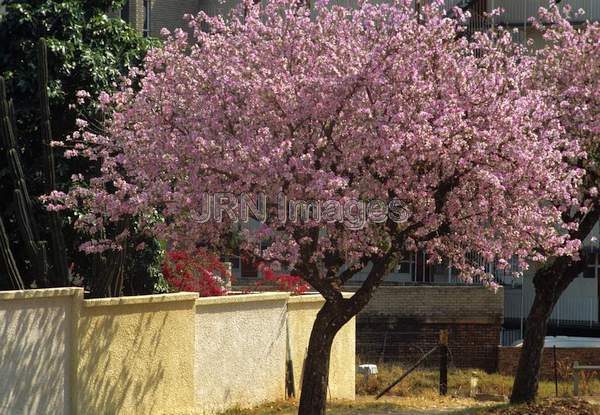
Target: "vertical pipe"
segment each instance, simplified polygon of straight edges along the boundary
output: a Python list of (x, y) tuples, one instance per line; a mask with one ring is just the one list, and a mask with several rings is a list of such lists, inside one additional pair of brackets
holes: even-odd
[(426, 280), (426, 256), (425, 251), (422, 251), (422, 263), (423, 261), (422, 268), (423, 272), (422, 273), (422, 281), (425, 282)]
[(286, 394), (287, 398), (295, 398), (296, 395), (295, 390), (295, 383), (293, 365), (292, 357), (291, 340), (289, 326), (289, 319), (286, 314), (286, 378), (285, 376), (286, 384)]
[(527, 44), (527, 17), (528, 19), (527, 12), (527, 2), (525, 1), (522, 2), (523, 8), (523, 36), (524, 44)]
[(525, 277), (522, 277), (523, 279), (521, 287), (521, 300), (520, 321), (520, 331), (521, 339), (524, 339), (524, 301), (525, 281)]

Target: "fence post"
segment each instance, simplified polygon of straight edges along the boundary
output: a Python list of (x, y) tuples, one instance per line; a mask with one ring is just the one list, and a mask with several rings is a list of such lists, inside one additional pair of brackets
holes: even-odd
[(440, 375), (439, 392), (441, 396), (445, 396), (447, 394), (448, 384), (448, 330), (441, 330), (440, 333), (439, 343), (440, 355)]
[(554, 345), (553, 348), (553, 356), (554, 370), (555, 390), (555, 396), (558, 397), (558, 379), (557, 366), (557, 362), (556, 345)]
[(578, 396), (579, 390), (579, 373), (578, 368), (579, 364), (576, 360), (573, 365), (573, 392), (574, 396)]

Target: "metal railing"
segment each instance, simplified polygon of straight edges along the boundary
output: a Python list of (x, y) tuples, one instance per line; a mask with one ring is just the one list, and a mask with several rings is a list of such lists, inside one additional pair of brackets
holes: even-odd
[(506, 329), (502, 328), (500, 335), (500, 345), (505, 346), (511, 346), (520, 339), (521, 341), (523, 337), (520, 329)]
[[(504, 13), (495, 19), (497, 24), (514, 25), (525, 25), (529, 17), (536, 16), (540, 7), (549, 7), (550, 0), (488, 0), (487, 5), (488, 11), (499, 8), (504, 9)], [(569, 4), (575, 13), (578, 9), (582, 9), (586, 12), (583, 16), (574, 18), (573, 21), (600, 20), (600, 2), (597, 0), (563, 0), (559, 5), (559, 7)]]
[[(590, 296), (588, 297), (566, 297), (560, 298), (550, 317), (550, 321), (557, 325), (579, 325), (592, 327), (594, 323), (598, 323), (598, 298)], [(533, 293), (523, 293), (522, 289), (505, 289), (504, 294), (505, 298), (504, 303), (504, 314), (505, 318), (516, 319), (526, 318), (533, 303)]]

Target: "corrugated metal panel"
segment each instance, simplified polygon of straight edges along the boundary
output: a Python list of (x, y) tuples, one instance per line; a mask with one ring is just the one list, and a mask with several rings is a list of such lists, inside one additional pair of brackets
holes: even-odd
[[(488, 11), (497, 8), (505, 9), (505, 13), (497, 19), (497, 21), (506, 24), (520, 25), (525, 23), (528, 18), (537, 15), (539, 7), (549, 7), (550, 0), (488, 0)], [(563, 0), (560, 4), (561, 7), (568, 4), (571, 5), (574, 11), (581, 9), (585, 10), (586, 14), (581, 18), (577, 18), (579, 21), (588, 19), (593, 21), (600, 20), (600, 0)]]
[[(487, 0), (487, 10), (490, 11), (496, 8), (502, 8), (506, 11), (502, 16), (496, 19), (496, 23), (516, 25), (523, 25), (529, 17), (536, 15), (539, 7), (547, 7), (551, 0)], [(561, 5), (570, 4), (574, 10), (583, 9), (586, 11), (584, 18), (578, 20), (600, 20), (600, 0), (562, 0)], [(200, 0), (200, 9), (205, 11), (212, 15), (228, 13), (227, 12), (241, 1), (238, 0)], [(329, 4), (341, 5), (347, 7), (356, 7), (358, 0), (331, 0)], [(466, 0), (444, 0), (445, 7), (448, 9), (468, 3)], [(384, 3), (388, 0), (371, 0), (372, 3)], [(421, 0), (422, 3), (429, 2), (433, 0)], [(483, 5), (486, 2), (477, 2)]]

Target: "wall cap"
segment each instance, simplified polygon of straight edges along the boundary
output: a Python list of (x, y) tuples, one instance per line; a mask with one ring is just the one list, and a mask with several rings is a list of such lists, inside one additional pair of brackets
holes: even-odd
[[(381, 286), (377, 288), (376, 292), (387, 290), (389, 289), (394, 290), (426, 289), (438, 289), (436, 290), (445, 289), (462, 289), (473, 290), (471, 289), (486, 290), (493, 294), (495, 289), (478, 284), (467, 284), (439, 283), (389, 283), (384, 282)], [(362, 285), (350, 283), (344, 287), (350, 290), (357, 290)], [(504, 290), (504, 286), (499, 286), (496, 290), (499, 292)]]
[(59, 297), (74, 296), (79, 294), (83, 297), (83, 288), (75, 287), (64, 287), (60, 288), (33, 289), (6, 291), (0, 291), (0, 300), (32, 299)]
[(162, 303), (182, 301), (190, 301), (198, 299), (198, 293), (188, 292), (178, 292), (180, 293), (133, 296), (115, 297), (107, 298), (89, 299), (82, 301), (85, 308), (104, 306), (123, 305), (145, 304)]
[[(325, 300), (321, 294), (310, 293), (308, 294), (298, 295), (294, 296), (290, 296), (288, 303), (292, 304), (303, 303), (320, 302), (324, 304)], [(347, 299), (352, 297), (354, 294), (354, 292), (342, 292), (343, 298)]]
[(196, 298), (196, 306), (206, 306), (227, 304), (248, 303), (254, 302), (275, 301), (287, 300), (290, 296), (290, 294), (286, 292), (267, 292), (263, 293), (254, 293), (235, 295)]

